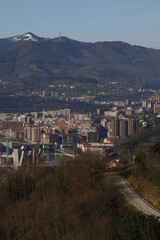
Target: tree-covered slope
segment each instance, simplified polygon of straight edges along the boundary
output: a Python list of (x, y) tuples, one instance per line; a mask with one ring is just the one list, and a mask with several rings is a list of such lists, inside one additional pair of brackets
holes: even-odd
[(37, 41), (26, 41), (22, 39), (18, 41), (13, 40), (12, 38), (8, 39), (0, 39), (0, 79), (5, 80), (12, 80), (19, 79), (22, 81), (42, 79), (48, 83), (56, 79), (66, 79), (71, 78), (80, 81), (83, 77), (89, 81), (94, 79), (96, 81), (115, 81), (135, 83), (145, 82), (155, 84), (159, 83), (160, 75), (160, 51), (158, 50), (143, 48), (145, 47), (132, 46), (126, 43), (120, 42), (108, 42), (86, 43), (73, 40), (63, 37), (61, 39), (45, 39), (37, 37)]

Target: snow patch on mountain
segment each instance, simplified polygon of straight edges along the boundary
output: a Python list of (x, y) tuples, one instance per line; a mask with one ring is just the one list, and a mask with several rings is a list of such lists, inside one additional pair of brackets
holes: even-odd
[(18, 35), (11, 38), (8, 40), (15, 41), (29, 41), (38, 42), (38, 37), (34, 35), (31, 33), (26, 33), (22, 35)]

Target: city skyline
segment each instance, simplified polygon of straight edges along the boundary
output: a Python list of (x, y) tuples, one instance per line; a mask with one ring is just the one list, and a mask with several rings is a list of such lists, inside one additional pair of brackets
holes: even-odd
[(42, 37), (56, 38), (61, 33), (62, 35), (76, 40), (88, 42), (107, 41), (120, 41), (127, 42), (131, 44), (160, 49), (160, 40), (159, 25), (160, 13), (159, 15), (160, 3), (158, 0), (149, 1), (127, 0), (114, 1), (109, 0), (107, 1), (101, 0), (100, 4), (97, 0), (89, 0), (77, 2), (70, 0), (66, 2), (63, 0), (59, 1), (55, 0), (54, 3), (50, 0), (45, 1), (41, 0), (39, 1), (35, 0), (34, 2), (30, 0), (26, 2), (23, 0), (16, 0), (13, 2), (1, 0), (1, 6), (0, 13), (1, 17), (0, 26), (0, 38), (5, 38), (30, 32)]

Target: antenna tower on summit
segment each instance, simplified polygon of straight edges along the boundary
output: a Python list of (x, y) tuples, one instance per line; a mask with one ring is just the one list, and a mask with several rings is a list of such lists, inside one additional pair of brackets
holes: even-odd
[(60, 42), (62, 39), (61, 33), (60, 32)]

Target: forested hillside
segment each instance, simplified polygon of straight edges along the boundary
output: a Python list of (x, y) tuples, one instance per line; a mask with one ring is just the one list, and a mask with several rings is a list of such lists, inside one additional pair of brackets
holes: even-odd
[(24, 87), (37, 86), (41, 85), (46, 86), (56, 80), (64, 80), (66, 81), (71, 80), (82, 83), (85, 82), (91, 83), (116, 81), (122, 83), (134, 84), (142, 84), (150, 86), (159, 86), (160, 72), (160, 51), (137, 46), (133, 46), (129, 44), (121, 42), (107, 42), (87, 43), (73, 40), (65, 37), (53, 39), (46, 39), (40, 38), (29, 32), (31, 38), (36, 39), (36, 41), (26, 41), (23, 39), (25, 35), (20, 38), (21, 40), (15, 41), (16, 37), (7, 39), (0, 39), (0, 80), (15, 82), (17, 84), (23, 84)]
[(1, 178), (0, 185), (0, 240), (29, 240), (33, 239), (62, 240), (99, 240), (106, 239), (129, 240), (136, 239), (140, 240), (159, 239), (160, 231), (159, 223), (153, 217), (146, 217), (130, 207), (122, 197), (115, 187), (111, 176), (105, 174), (105, 162), (98, 160), (97, 156), (92, 156), (82, 155), (77, 159), (66, 162), (62, 162), (56, 167), (44, 167), (20, 168), (17, 172), (1, 170), (0, 174)]

